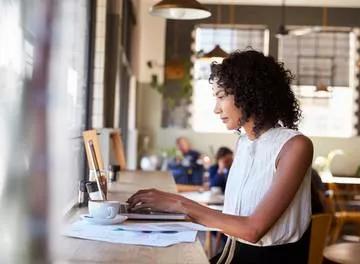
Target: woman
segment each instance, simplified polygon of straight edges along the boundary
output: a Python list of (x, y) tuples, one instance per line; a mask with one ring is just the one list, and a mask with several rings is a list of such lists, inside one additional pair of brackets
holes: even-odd
[(145, 208), (154, 208), (165, 211), (185, 213), (194, 221), (210, 227), (219, 228), (229, 237), (222, 254), (214, 257), (210, 263), (307, 263), (307, 258), (310, 239), (311, 203), (310, 198), (311, 166), (313, 155), (313, 145), (309, 139), (296, 130), (300, 115), (299, 105), (290, 87), (292, 74), (272, 57), (253, 50), (232, 52), (221, 64), (212, 64), (210, 80), (216, 101), (215, 111), (229, 130), (245, 129), (246, 134), (240, 136), (237, 142), (234, 159), (229, 174), (226, 187), (224, 208), (222, 213), (211, 209), (177, 195), (155, 190), (141, 190), (129, 198), (130, 207), (134, 210)]
[(223, 193), (225, 191), (226, 183), (228, 175), (229, 170), (231, 166), (233, 159), (233, 153), (229, 148), (225, 147), (220, 147), (217, 152), (216, 155), (216, 164), (212, 165), (209, 169), (209, 176), (210, 188), (213, 187), (220, 187)]

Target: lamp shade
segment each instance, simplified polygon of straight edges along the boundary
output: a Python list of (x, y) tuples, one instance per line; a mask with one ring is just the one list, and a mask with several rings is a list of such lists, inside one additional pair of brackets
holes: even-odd
[(150, 14), (156, 16), (162, 17), (168, 19), (191, 20), (201, 19), (206, 18), (211, 16), (210, 11), (201, 4), (195, 0), (163, 0), (156, 4), (150, 8)]
[(289, 32), (286, 28), (284, 24), (281, 24), (279, 27), (279, 28), (275, 36), (277, 37), (275, 38), (281, 38), (288, 35), (289, 33)]
[(224, 58), (230, 55), (225, 51), (218, 45), (216, 45), (210, 52), (206, 53), (202, 56), (201, 55), (201, 59), (207, 59), (220, 58)]

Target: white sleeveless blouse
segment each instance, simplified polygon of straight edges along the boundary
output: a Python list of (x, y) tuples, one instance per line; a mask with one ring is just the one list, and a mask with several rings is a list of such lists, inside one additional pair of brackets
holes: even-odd
[[(277, 127), (269, 130), (264, 133), (258, 138), (252, 141), (245, 135), (241, 135), (237, 141), (234, 160), (228, 176), (226, 187), (223, 213), (242, 216), (247, 216), (251, 215), (270, 187), (273, 180), (276, 175), (276, 161), (279, 153), (286, 142), (295, 136), (302, 134), (294, 130), (281, 127)], [(292, 202), (283, 214), (269, 231), (255, 245), (249, 242), (241, 239), (236, 239), (242, 242), (257, 246), (264, 246), (284, 244), (298, 241), (307, 229), (311, 219), (311, 192), (310, 188), (311, 178), (311, 169), (310, 167), (305, 177)]]

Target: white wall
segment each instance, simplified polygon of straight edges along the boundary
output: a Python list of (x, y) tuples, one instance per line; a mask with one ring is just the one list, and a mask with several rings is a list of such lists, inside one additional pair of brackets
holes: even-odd
[[(139, 49), (134, 51), (134, 59), (138, 61), (133, 63), (135, 67), (134, 71), (136, 75), (138, 83), (137, 92), (137, 126), (140, 134), (150, 134), (153, 138), (156, 133), (161, 121), (162, 99), (161, 95), (156, 91), (152, 89), (149, 85), (151, 78), (152, 71), (147, 66), (147, 60), (155, 61), (160, 65), (164, 65), (165, 55), (165, 32), (166, 20), (161, 18), (150, 16), (148, 11), (154, 1), (146, 0), (137, 1), (137, 25), (134, 38), (134, 46)], [(159, 81), (163, 82), (163, 69), (159, 67), (153, 71), (160, 77)]]
[[(139, 10), (141, 14), (138, 20), (140, 26), (139, 33), (139, 71), (138, 79), (140, 83), (138, 89), (137, 123), (140, 133), (151, 135), (153, 150), (155, 153), (163, 148), (174, 147), (177, 136), (186, 136), (191, 142), (193, 147), (205, 153), (210, 154), (210, 146), (214, 146), (215, 150), (222, 145), (232, 147), (237, 136), (233, 134), (201, 133), (197, 133), (192, 130), (176, 129), (161, 129), (161, 113), (162, 105), (161, 96), (147, 85), (150, 80), (150, 73), (146, 66), (146, 61), (156, 59), (159, 63), (163, 64), (165, 52), (165, 20), (160, 18), (153, 17), (148, 14), (148, 10), (154, 1), (146, 0), (141, 2)], [(326, 156), (329, 151), (334, 149), (341, 148), (346, 152), (346, 156), (337, 156), (334, 160), (332, 166), (333, 173), (344, 175), (353, 175), (360, 164), (360, 137), (347, 139), (337, 138), (328, 138), (312, 137), (315, 149), (315, 157), (319, 155)], [(163, 74), (158, 75), (163, 77)]]
[[(148, 14), (148, 12), (154, 1), (146, 0), (141, 0), (138, 9), (139, 14), (137, 18), (138, 26), (138, 43), (134, 43), (134, 45), (138, 45), (139, 49), (138, 54), (139, 54), (138, 61), (137, 78), (139, 82), (150, 82), (151, 73), (146, 64), (147, 61), (155, 61), (163, 66), (165, 58), (165, 32), (166, 20), (162, 18), (152, 16)], [(162, 82), (163, 80), (163, 72), (162, 68), (158, 68), (156, 72), (157, 72), (160, 78), (159, 81)]]

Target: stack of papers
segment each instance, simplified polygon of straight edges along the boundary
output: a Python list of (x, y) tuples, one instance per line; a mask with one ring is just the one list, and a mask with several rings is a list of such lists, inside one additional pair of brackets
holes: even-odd
[(149, 223), (132, 223), (130, 222), (117, 225), (93, 225), (84, 220), (73, 223), (65, 227), (62, 234), (66, 236), (115, 243), (119, 243), (137, 245), (153, 246), (158, 247), (164, 247), (179, 243), (188, 242), (194, 242), (198, 231), (205, 231), (216, 230), (214, 229), (210, 229), (204, 226), (188, 222), (171, 222)]

